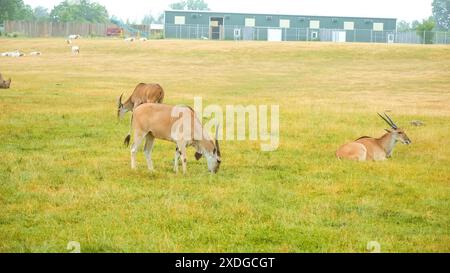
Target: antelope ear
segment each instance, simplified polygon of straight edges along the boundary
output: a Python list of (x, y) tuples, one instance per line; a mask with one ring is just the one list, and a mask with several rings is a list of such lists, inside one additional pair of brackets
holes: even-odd
[(392, 133), (392, 131), (387, 129), (385, 129), (386, 132), (391, 133)]
[(195, 154), (195, 158), (197, 161), (201, 159), (202, 158), (202, 154), (197, 152)]

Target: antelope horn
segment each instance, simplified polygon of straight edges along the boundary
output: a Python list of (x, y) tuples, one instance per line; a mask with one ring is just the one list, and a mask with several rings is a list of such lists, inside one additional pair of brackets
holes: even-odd
[(386, 113), (384, 113), (384, 114), (389, 121), (391, 122), (393, 130), (394, 129), (398, 129), (398, 127)]
[(219, 124), (217, 124), (216, 128), (215, 143), (217, 151), (217, 155), (220, 156), (221, 156), (219, 144), (218, 138), (219, 128)]
[(122, 102), (123, 92), (122, 95), (119, 97), (118, 102), (118, 107), (121, 107), (123, 105)]
[(387, 124), (393, 128), (393, 126), (389, 120), (384, 117), (379, 113), (377, 113)]

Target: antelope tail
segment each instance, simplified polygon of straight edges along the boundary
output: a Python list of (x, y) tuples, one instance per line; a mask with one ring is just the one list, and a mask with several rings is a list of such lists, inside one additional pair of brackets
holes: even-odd
[(130, 144), (131, 138), (131, 134), (133, 123), (133, 119), (134, 113), (132, 113), (130, 126), (130, 130), (128, 134), (124, 140), (124, 144), (127, 148)]

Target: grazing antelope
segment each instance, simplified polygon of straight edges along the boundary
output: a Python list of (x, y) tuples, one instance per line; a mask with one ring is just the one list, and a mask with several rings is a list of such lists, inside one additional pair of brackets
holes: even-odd
[(10, 77), (7, 81), (3, 80), (3, 78), (0, 72), (0, 89), (9, 89), (10, 87), (11, 82), (11, 78)]
[(81, 35), (77, 34), (75, 35), (74, 33), (73, 35), (69, 35), (68, 38), (70, 40), (76, 39), (80, 39), (81, 37)]
[(353, 142), (343, 145), (337, 150), (336, 155), (339, 159), (345, 159), (361, 161), (370, 161), (368, 160), (378, 161), (385, 160), (391, 157), (394, 148), (397, 142), (400, 141), (404, 144), (408, 145), (412, 143), (411, 141), (402, 129), (398, 127), (386, 113), (384, 113), (385, 117), (378, 113), (379, 116), (390, 126), (392, 130), (384, 129), (388, 132), (380, 138), (374, 138), (365, 136), (358, 139)]
[(72, 54), (77, 55), (80, 53), (80, 47), (78, 46), (72, 46), (71, 50), (72, 52)]
[(132, 94), (125, 103), (122, 103), (123, 94), (119, 97), (118, 104), (118, 117), (121, 119), (129, 111), (133, 112), (135, 108), (144, 103), (162, 103), (164, 98), (164, 91), (159, 84), (151, 84), (140, 83), (136, 87)]
[[(174, 165), (174, 171), (178, 173), (178, 161), (181, 157), (183, 172), (185, 175), (187, 162), (186, 151), (188, 146), (192, 146), (197, 150), (196, 159), (199, 160), (201, 156), (205, 156), (207, 161), (208, 169), (211, 173), (217, 173), (221, 163), (221, 155), (218, 140), (218, 125), (216, 128), (216, 134), (215, 141), (212, 140), (202, 126), (201, 121), (197, 118), (193, 109), (186, 106), (173, 106), (161, 104), (149, 103), (140, 105), (133, 113), (132, 124), (132, 131), (134, 131), (134, 142), (131, 147), (131, 168), (136, 170), (136, 154), (141, 143), (145, 140), (144, 152), (149, 170), (153, 172), (152, 151), (155, 139), (160, 139), (176, 143), (176, 151)], [(182, 127), (186, 117), (190, 122), (191, 130)], [(131, 133), (125, 139), (124, 143), (128, 146), (131, 138)], [(181, 117), (173, 114), (176, 113), (182, 113)]]

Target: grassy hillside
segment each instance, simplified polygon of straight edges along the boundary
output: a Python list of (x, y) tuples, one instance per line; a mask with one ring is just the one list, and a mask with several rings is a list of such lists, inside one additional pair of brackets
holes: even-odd
[[(379, 241), (382, 252), (449, 252), (450, 246), (450, 46), (432, 46), (306, 43), (179, 41), (164, 40), (130, 44), (117, 40), (80, 40), (81, 54), (74, 57), (62, 39), (0, 39), (0, 52), (20, 49), (26, 52), (38, 50), (44, 54), (40, 57), (0, 58), (0, 73), (13, 78), (12, 89), (0, 91), (0, 252), (65, 252), (68, 241), (79, 241), (83, 252), (364, 252), (369, 241)], [(159, 82), (166, 90), (166, 104), (193, 104), (193, 96), (202, 96), (204, 105), (267, 104), (280, 105), (280, 147), (276, 152), (262, 153), (258, 142), (230, 141), (222, 143), (223, 162), (218, 176), (208, 175), (205, 161), (195, 162), (191, 148), (187, 176), (172, 173), (174, 144), (157, 140), (153, 155), (156, 172), (151, 174), (147, 171), (143, 153), (139, 154), (139, 169), (133, 172), (129, 166), (129, 150), (121, 145), (129, 128), (128, 117), (119, 123), (116, 118), (116, 99), (124, 91), (128, 96), (138, 82)], [(411, 146), (398, 145), (391, 160), (384, 162), (339, 162), (333, 153), (342, 144), (363, 135), (381, 136), (386, 125), (375, 113), (391, 109), (391, 115), (414, 142)], [(416, 128), (410, 125), (411, 120), (423, 120), (426, 126)]]

